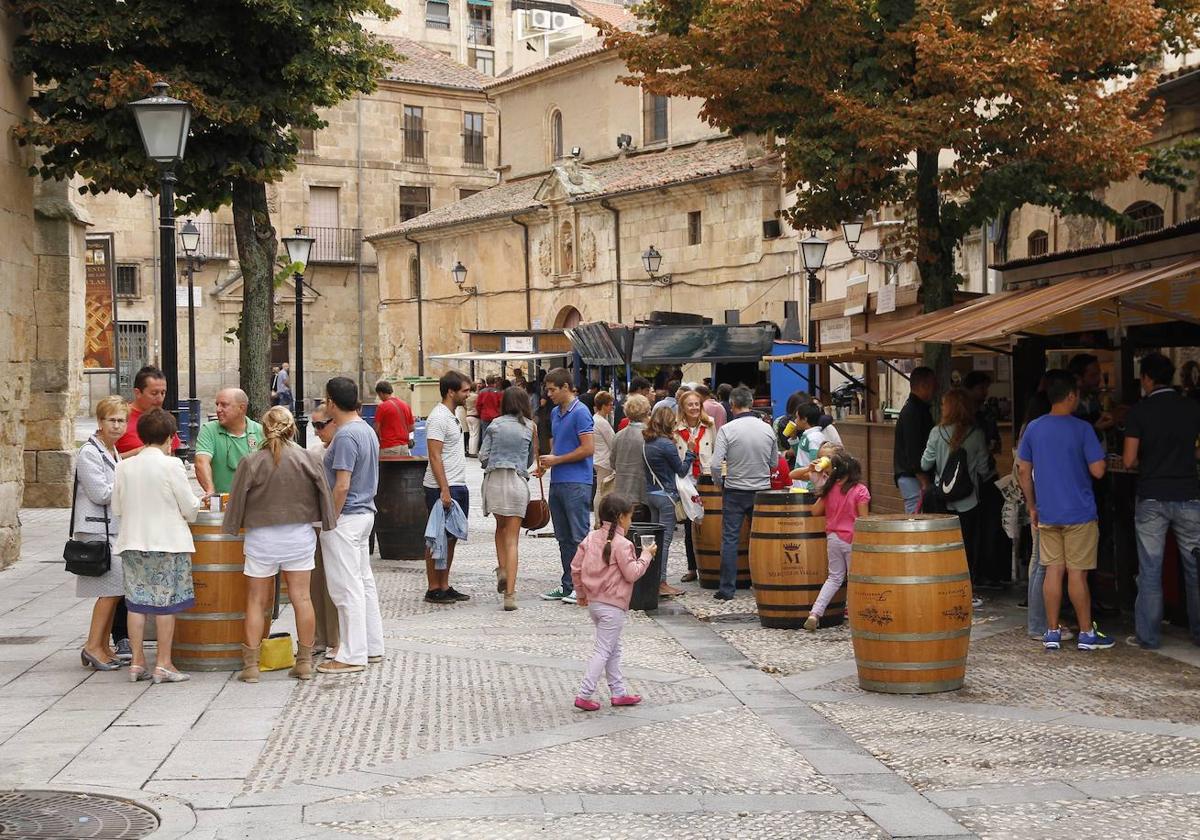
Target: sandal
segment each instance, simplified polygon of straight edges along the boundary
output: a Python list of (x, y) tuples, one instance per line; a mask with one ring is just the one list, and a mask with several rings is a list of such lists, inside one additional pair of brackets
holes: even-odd
[(162, 667), (155, 667), (153, 678), (153, 683), (157, 685), (165, 682), (170, 683), (176, 683), (190, 680), (190, 675)]
[(135, 683), (140, 681), (151, 680), (151, 675), (146, 670), (145, 666), (135, 665), (131, 665), (128, 671), (128, 678), (131, 683)]

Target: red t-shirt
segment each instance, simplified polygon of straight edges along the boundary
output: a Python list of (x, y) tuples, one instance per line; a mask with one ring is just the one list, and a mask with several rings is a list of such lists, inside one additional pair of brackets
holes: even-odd
[[(126, 433), (117, 441), (116, 446), (118, 453), (123, 454), (132, 450), (141, 448), (145, 446), (137, 432), (137, 422), (142, 413), (138, 409), (131, 407), (129, 414)], [(182, 443), (177, 433), (172, 439), (172, 451), (182, 448)]]
[(479, 392), (476, 404), (476, 408), (481, 422), (490, 422), (496, 419), (501, 413), (502, 394), (498, 390), (491, 388), (485, 388)]
[(405, 402), (398, 398), (392, 397), (379, 404), (376, 410), (375, 419), (375, 427), (378, 434), (381, 448), (387, 448), (397, 446), (406, 446), (410, 444), (410, 434), (414, 424), (413, 416), (410, 408)]

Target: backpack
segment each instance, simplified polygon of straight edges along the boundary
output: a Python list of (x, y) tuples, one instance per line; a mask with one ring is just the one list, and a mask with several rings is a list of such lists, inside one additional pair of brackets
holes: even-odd
[[(956, 449), (951, 451), (936, 483), (938, 494), (943, 502), (955, 502), (963, 500), (972, 494), (975, 488), (970, 472), (970, 466), (965, 445), (961, 445)], [(976, 431), (976, 427), (970, 427), (962, 443)]]

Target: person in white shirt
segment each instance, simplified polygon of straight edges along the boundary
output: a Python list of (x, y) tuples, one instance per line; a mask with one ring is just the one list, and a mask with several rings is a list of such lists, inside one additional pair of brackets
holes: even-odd
[(593, 507), (598, 516), (599, 505), (604, 495), (612, 490), (613, 469), (611, 463), (611, 450), (615, 432), (611, 423), (614, 409), (614, 402), (611, 393), (601, 390), (594, 397), (593, 433), (594, 444), (595, 494)]

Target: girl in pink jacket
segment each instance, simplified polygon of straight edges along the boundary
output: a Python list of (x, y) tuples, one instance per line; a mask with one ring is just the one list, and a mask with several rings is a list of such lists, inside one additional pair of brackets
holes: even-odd
[(607, 672), (612, 706), (631, 706), (640, 703), (642, 697), (628, 693), (620, 670), (621, 652), (620, 636), (627, 617), (634, 582), (645, 573), (657, 550), (655, 543), (643, 548), (639, 557), (633, 543), (624, 536), (632, 520), (633, 502), (615, 493), (604, 496), (599, 509), (600, 527), (589, 534), (580, 545), (571, 565), (573, 583), (581, 604), (586, 601), (595, 629), (594, 651), (574, 703), (576, 708), (586, 711), (597, 711), (601, 705), (592, 698), (601, 674)]

